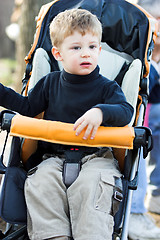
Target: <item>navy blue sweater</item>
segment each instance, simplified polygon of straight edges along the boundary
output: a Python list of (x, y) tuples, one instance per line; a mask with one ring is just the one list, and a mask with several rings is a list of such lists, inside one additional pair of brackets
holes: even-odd
[[(97, 107), (101, 109), (103, 113), (103, 126), (124, 126), (128, 124), (132, 118), (133, 110), (132, 106), (127, 101), (120, 87), (115, 81), (111, 81), (99, 74), (99, 66), (95, 70), (88, 75), (73, 75), (68, 73), (63, 70), (62, 72), (53, 72), (42, 78), (28, 95), (28, 97), (22, 96), (11, 89), (0, 84), (0, 105), (6, 108), (17, 112), (23, 115), (33, 117), (44, 111), (44, 119), (49, 120), (60, 121), (69, 123), (73, 123), (87, 111), (93, 107)], [(47, 143), (44, 143), (45, 147)], [(51, 146), (52, 144), (47, 144)]]

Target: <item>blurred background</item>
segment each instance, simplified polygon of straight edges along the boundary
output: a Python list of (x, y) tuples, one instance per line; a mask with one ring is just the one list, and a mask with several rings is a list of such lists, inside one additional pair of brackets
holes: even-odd
[(25, 67), (24, 57), (26, 56), (31, 47), (33, 40), (34, 33), (36, 28), (36, 23), (35, 19), (42, 5), (52, 1), (42, 0), (0, 0), (0, 60), (0, 80), (4, 85), (13, 87), (16, 91), (20, 92), (22, 85), (21, 83)]

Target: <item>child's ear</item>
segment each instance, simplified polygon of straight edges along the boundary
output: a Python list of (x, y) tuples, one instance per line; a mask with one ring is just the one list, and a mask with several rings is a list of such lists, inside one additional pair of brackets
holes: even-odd
[(53, 46), (55, 47), (52, 47), (52, 53), (54, 57), (57, 61), (62, 61), (63, 60), (60, 52), (57, 47)]

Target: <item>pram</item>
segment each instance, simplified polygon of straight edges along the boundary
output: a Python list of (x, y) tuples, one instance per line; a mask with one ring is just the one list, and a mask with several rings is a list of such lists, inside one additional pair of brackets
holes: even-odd
[[(27, 94), (28, 88), (30, 89), (40, 77), (32, 80), (31, 70), (32, 74), (37, 63), (36, 57), (42, 49), (48, 63), (49, 68), (46, 72), (40, 73), (41, 77), (49, 71), (54, 71), (61, 68), (51, 54), (51, 46), (48, 28), (50, 22), (58, 12), (71, 8), (83, 8), (87, 9), (98, 16), (103, 25), (102, 52), (99, 64), (101, 69), (102, 74), (112, 80), (116, 79), (122, 87), (128, 101), (134, 106), (135, 112), (129, 127), (124, 128), (108, 129), (100, 128), (99, 134), (94, 142), (94, 146), (110, 146), (115, 149), (114, 153), (120, 164), (123, 174), (123, 193), (124, 197), (119, 210), (115, 217), (114, 239), (127, 239), (128, 221), (130, 210), (132, 190), (137, 188), (138, 166), (141, 151), (145, 158), (152, 147), (151, 133), (149, 129), (142, 127), (147, 100), (149, 65), (150, 60), (156, 35), (156, 28), (154, 19), (149, 14), (145, 13), (136, 6), (122, 0), (107, 0), (103, 1), (93, 0), (82, 1), (78, 0), (71, 1), (63, 0), (54, 1), (42, 7), (37, 20), (37, 30), (34, 43), (26, 58), (27, 65), (25, 77), (23, 80), (23, 85), (22, 94)], [(1, 128), (14, 136), (12, 141), (10, 157), (6, 168), (3, 163), (3, 154), (2, 152), (0, 173), (5, 174), (1, 192), (1, 204), (0, 209), (1, 217), (11, 225), (2, 238), (5, 239), (27, 239), (26, 228), (26, 218), (25, 203), (23, 193), (23, 186), (26, 175), (22, 162), (26, 165), (30, 152), (30, 145), (33, 146), (33, 142), (22, 140), (22, 138), (37, 139), (54, 142), (58, 141), (62, 143), (73, 145), (85, 145), (90, 146), (90, 142), (85, 143), (79, 140), (74, 139), (69, 126), (61, 124), (59, 125), (50, 124), (44, 120), (32, 119), (16, 115), (7, 110), (1, 113)], [(53, 134), (46, 134), (46, 125), (50, 127), (48, 132)], [(56, 135), (57, 129), (59, 129), (58, 133), (62, 132), (61, 137)], [(16, 189), (17, 182), (21, 193)], [(107, 131), (107, 139), (104, 132)], [(18, 225), (17, 230), (15, 230), (17, 223)], [(40, 124), (41, 132), (38, 127)], [(11, 183), (16, 182), (14, 186)], [(51, 138), (55, 135), (55, 139)], [(11, 205), (14, 201), (15, 205)], [(18, 226), (22, 223), (22, 227)], [(110, 135), (108, 134), (111, 129)]]

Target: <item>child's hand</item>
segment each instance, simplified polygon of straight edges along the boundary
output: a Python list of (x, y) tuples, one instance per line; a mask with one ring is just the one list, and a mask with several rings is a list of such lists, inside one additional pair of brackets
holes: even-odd
[(76, 135), (78, 136), (81, 132), (83, 129), (87, 127), (87, 128), (83, 137), (83, 139), (87, 139), (89, 137), (90, 133), (91, 135), (90, 139), (94, 139), (95, 136), (98, 128), (101, 124), (103, 119), (103, 114), (101, 110), (102, 109), (97, 108), (93, 108), (89, 110), (76, 121), (74, 125), (74, 132), (76, 129)]

